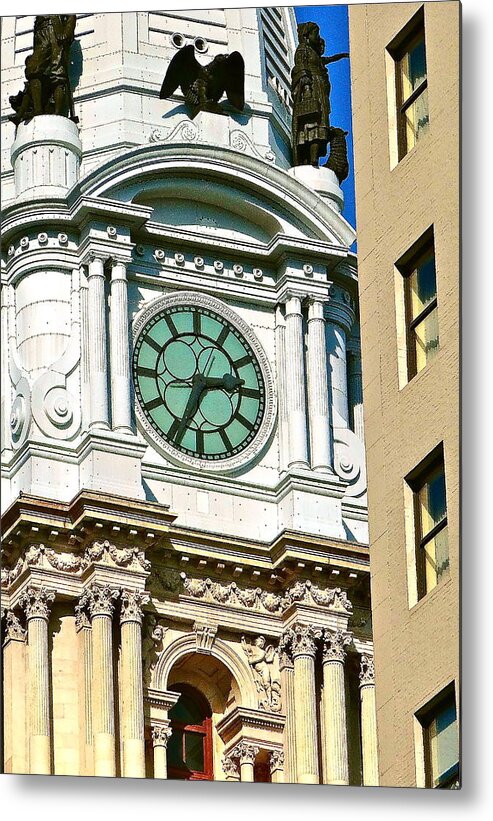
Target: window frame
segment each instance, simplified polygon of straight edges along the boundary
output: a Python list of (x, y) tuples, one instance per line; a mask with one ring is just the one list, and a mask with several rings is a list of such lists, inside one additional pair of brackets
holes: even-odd
[(168, 778), (175, 780), (213, 780), (213, 754), (212, 731), (212, 720), (210, 708), (207, 700), (200, 691), (189, 685), (175, 685), (170, 689), (180, 693), (180, 698), (184, 696), (197, 702), (204, 714), (204, 718), (200, 724), (188, 723), (173, 718), (170, 710), (170, 724), (172, 732), (177, 731), (182, 734), (182, 760), (186, 762), (186, 733), (203, 737), (203, 747), (204, 767), (202, 771), (174, 767), (172, 763), (168, 760)]
[[(454, 683), (452, 682), (415, 715), (418, 720), (422, 730), (423, 755), (425, 788), (432, 789), (447, 789), (452, 784), (460, 779), (460, 754), (459, 721)], [(438, 777), (436, 784), (434, 780), (431, 743), (431, 727), (434, 720), (436, 720), (437, 714), (441, 709), (445, 709), (448, 704), (453, 704), (455, 711), (455, 718), (457, 733), (457, 761), (444, 775), (442, 780)]]

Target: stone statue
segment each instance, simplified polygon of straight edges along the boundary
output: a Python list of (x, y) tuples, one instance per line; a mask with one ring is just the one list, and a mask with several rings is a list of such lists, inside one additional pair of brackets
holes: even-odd
[(318, 168), (318, 160), (326, 154), (331, 135), (330, 128), (330, 82), (326, 65), (350, 55), (344, 52), (328, 57), (324, 57), (325, 41), (321, 38), (318, 25), (310, 21), (298, 25), (299, 44), (295, 53), (295, 62), (292, 72), (292, 89), (293, 107), (292, 130), (293, 152), (293, 166), (312, 165)]
[(348, 161), (346, 137), (348, 132), (340, 128), (330, 127), (329, 132), (330, 154), (328, 159), (324, 165), (335, 173), (340, 183), (347, 178), (349, 171), (349, 165)]
[(208, 111), (221, 114), (225, 113), (218, 102), (225, 93), (230, 104), (240, 111), (244, 109), (244, 60), (240, 53), (236, 51), (230, 55), (220, 54), (204, 67), (195, 58), (193, 45), (188, 45), (180, 49), (170, 62), (160, 92), (160, 98), (165, 99), (171, 96), (180, 85), (186, 104), (190, 112), (190, 118), (193, 119), (199, 111)]
[(241, 642), (253, 672), (257, 690), (261, 697), (259, 700), (259, 707), (276, 712), (281, 711), (281, 685), (280, 681), (274, 674), (274, 663), (276, 652), (272, 644), (266, 645), (266, 641), (264, 636), (260, 636), (256, 638), (253, 646), (247, 643), (244, 636), (241, 636)]
[(52, 114), (68, 117), (77, 122), (74, 112), (72, 94), (68, 74), (70, 46), (74, 40), (76, 15), (63, 15), (35, 16), (33, 53), (25, 59), (25, 86), (18, 94), (10, 97), (9, 101), (15, 113), (8, 118), (17, 125), (23, 121), (30, 121), (35, 115)]
[(143, 635), (142, 644), (143, 674), (145, 684), (149, 686), (153, 672), (160, 655), (163, 650), (163, 643), (167, 629), (157, 622), (157, 620), (153, 615), (149, 614), (146, 619), (146, 628)]

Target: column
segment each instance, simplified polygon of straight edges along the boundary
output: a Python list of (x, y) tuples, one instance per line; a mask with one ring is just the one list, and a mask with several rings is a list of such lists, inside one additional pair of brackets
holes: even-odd
[(255, 759), (259, 751), (259, 747), (249, 742), (241, 741), (235, 747), (230, 756), (239, 760), (240, 770), (240, 780), (243, 782), (254, 782), (254, 767)]
[(353, 302), (348, 292), (338, 286), (332, 285), (329, 291), (329, 299), (325, 306), (324, 312), (326, 319), (326, 340), (329, 363), (331, 398), (331, 414), (333, 427), (349, 427), (348, 387), (347, 376), (347, 336), (351, 329), (354, 319), (354, 311)]
[(372, 656), (362, 655), (360, 663), (360, 683), (361, 717), (362, 758), (363, 772), (363, 786), (379, 786), (376, 720), (375, 688), (374, 673), (374, 661)]
[(301, 308), (301, 298), (291, 294), (286, 300), (285, 361), (286, 389), (289, 432), (289, 453), (288, 468), (308, 468), (305, 372), (304, 361), (303, 320)]
[(294, 674), (294, 666), (291, 654), (290, 640), (289, 633), (285, 633), (281, 638), (279, 646), (279, 659), (285, 717), (284, 738), (285, 761), (284, 768), (285, 780), (289, 783), (296, 783), (297, 779), (296, 770), (296, 736), (295, 713)]
[(93, 642), (92, 698), (93, 706), (94, 770), (95, 776), (116, 776), (114, 680), (113, 661), (112, 618), (114, 609), (114, 601), (119, 595), (119, 590), (112, 588), (108, 585), (99, 585), (93, 582), (80, 599), (88, 605), (91, 617)]
[(92, 634), (91, 624), (87, 614), (84, 609), (84, 605), (79, 602), (75, 608), (76, 620), (76, 630), (79, 635), (83, 669), (83, 702), (84, 700), (81, 718), (84, 724), (83, 758), (84, 764), (84, 775), (93, 775), (93, 739), (92, 716), (92, 675), (93, 667)]
[(48, 628), (50, 605), (55, 600), (55, 593), (42, 587), (39, 589), (29, 586), (18, 603), (25, 609), (27, 622), (28, 648), (29, 745), (29, 773), (34, 774), (51, 774), (52, 741), (51, 736), (48, 637)]
[(171, 728), (168, 723), (154, 723), (151, 728), (151, 733), (153, 746), (154, 762), (154, 779), (167, 779), (167, 746), (168, 740), (171, 736), (172, 732)]
[(147, 604), (150, 598), (149, 594), (142, 591), (123, 590), (121, 596), (121, 664), (121, 715), (123, 746), (123, 776), (145, 778), (145, 757), (142, 652), (142, 605)]
[(311, 627), (296, 625), (288, 631), (290, 635), (294, 667), (294, 685), (295, 719), (297, 766), (297, 783), (319, 784), (319, 779), (317, 720), (315, 678), (315, 655), (316, 651), (315, 632)]
[(348, 341), (348, 371), (349, 393), (352, 416), (352, 425), (354, 433), (364, 443), (363, 399), (362, 384), (362, 370), (360, 340), (354, 337)]
[(111, 260), (111, 269), (110, 336), (111, 390), (112, 425), (113, 429), (131, 432), (131, 413), (129, 347), (128, 311), (126, 265), (122, 262), (117, 260)]
[(346, 652), (345, 647), (351, 642), (351, 635), (342, 631), (333, 631), (325, 630), (323, 639), (323, 697), (325, 760), (326, 769), (324, 783), (343, 785), (347, 785), (349, 781), (347, 738), (344, 662)]
[(26, 631), (23, 627), (17, 614), (11, 610), (5, 612), (5, 637), (3, 647), (3, 724), (4, 746), (4, 764), (6, 773), (28, 773), (29, 769), (26, 753), (25, 715), (27, 700), (25, 690), (25, 677)]
[(324, 301), (313, 298), (308, 302), (308, 350), (307, 354), (308, 374), (308, 393), (311, 457), (311, 466), (313, 470), (327, 473), (331, 472), (332, 454), (327, 363), (324, 310)]
[(284, 783), (284, 752), (281, 750), (275, 750), (270, 753), (270, 770), (272, 783)]
[(222, 764), (223, 769), (225, 773), (225, 781), (232, 781), (236, 782), (240, 781), (240, 772), (238, 759), (234, 757), (231, 754), (224, 756)]
[(90, 394), (90, 426), (94, 428), (109, 428), (108, 390), (108, 365), (106, 331), (106, 308), (104, 262), (101, 257), (91, 256), (88, 267), (88, 322), (89, 344)]
[(279, 434), (279, 465), (281, 471), (285, 471), (289, 461), (289, 442), (288, 419), (286, 381), (286, 368), (285, 335), (286, 327), (282, 308), (279, 304), (276, 309), (276, 326), (275, 330), (276, 350), (277, 374), (277, 387), (279, 410), (279, 422), (278, 426)]

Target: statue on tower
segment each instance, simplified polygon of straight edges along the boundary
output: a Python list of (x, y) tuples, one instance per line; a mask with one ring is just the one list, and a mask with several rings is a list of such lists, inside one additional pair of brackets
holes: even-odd
[(295, 62), (292, 71), (292, 89), (293, 109), (292, 126), (293, 166), (308, 165), (318, 167), (318, 160), (327, 153), (327, 146), (335, 135), (340, 141), (341, 129), (330, 129), (330, 82), (326, 66), (343, 58), (349, 57), (349, 53), (340, 53), (324, 58), (325, 42), (321, 37), (318, 25), (312, 22), (298, 24), (299, 44), (295, 53)]
[(240, 111), (244, 109), (244, 60), (240, 53), (236, 51), (229, 55), (223, 54), (216, 55), (213, 60), (204, 66), (196, 60), (193, 45), (183, 46), (175, 55), (168, 67), (160, 92), (160, 99), (166, 99), (176, 91), (179, 85), (190, 113), (190, 118), (194, 119), (199, 111), (206, 111), (222, 114), (226, 113), (218, 103), (225, 93), (230, 104)]
[(8, 118), (17, 125), (21, 122), (28, 122), (35, 116), (43, 114), (53, 114), (68, 117), (77, 122), (74, 115), (72, 93), (68, 74), (69, 66), (69, 51), (74, 38), (76, 15), (36, 15), (34, 26), (33, 52), (25, 59), (25, 86), (18, 94), (9, 97), (9, 101), (15, 113)]

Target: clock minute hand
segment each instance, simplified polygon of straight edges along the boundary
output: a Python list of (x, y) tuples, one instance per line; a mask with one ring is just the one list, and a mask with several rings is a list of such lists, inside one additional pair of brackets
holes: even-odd
[(175, 442), (179, 443), (185, 431), (188, 422), (194, 415), (197, 411), (201, 395), (206, 386), (204, 377), (200, 374), (196, 374), (193, 379), (192, 384), (193, 386), (179, 426), (175, 436)]

